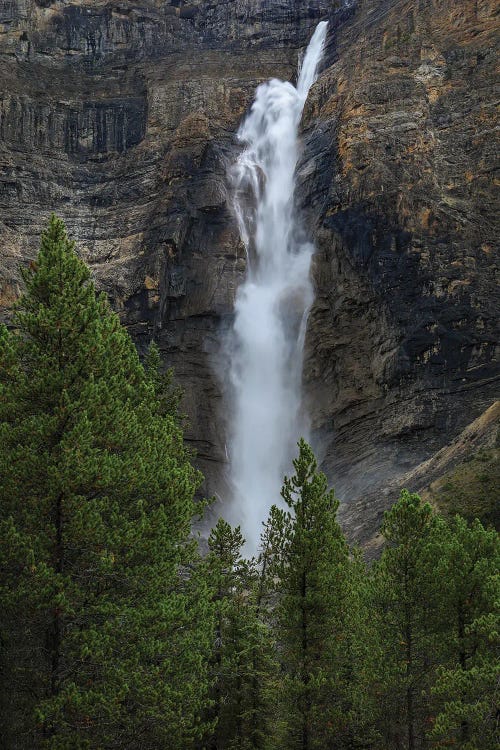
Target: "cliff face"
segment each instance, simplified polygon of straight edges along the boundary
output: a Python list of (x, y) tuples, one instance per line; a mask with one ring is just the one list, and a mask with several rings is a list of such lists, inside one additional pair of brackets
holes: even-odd
[(224, 412), (215, 363), (220, 359), (221, 333), (230, 323), (234, 294), (246, 265), (227, 197), (227, 168), (237, 150), (234, 134), (259, 82), (270, 77), (294, 77), (298, 55), (320, 18), (330, 18), (330, 39), (323, 72), (306, 106), (299, 192), (317, 247), (313, 271), (317, 292), (307, 337), (305, 388), (323, 464), (346, 499), (365, 498), (345, 513), (348, 524), (366, 537), (384, 504), (383, 483), (412, 468), (448, 441), (492, 401), (495, 375), (494, 354), (496, 305), (493, 192), (493, 87), (495, 3), (491, 0), (366, 0), (338, 12), (332, 0), (194, 0), (190, 2), (107, 0), (0, 0), (0, 303), (6, 315), (20, 288), (17, 267), (35, 255), (41, 225), (52, 209), (64, 217), (79, 249), (142, 349), (153, 335), (186, 391), (185, 408), (190, 418), (189, 436), (213, 490), (222, 487), (225, 461)]
[(273, 75), (289, 78), (296, 69), (298, 52), (307, 42), (313, 27), (329, 7), (329, 2), (267, 2), (263, 0), (226, 0), (193, 2), (82, 0), (68, 3), (45, 0), (0, 0), (0, 232), (2, 251), (0, 266), (0, 306), (7, 310), (20, 291), (18, 266), (36, 254), (41, 226), (52, 209), (64, 218), (83, 258), (91, 265), (99, 287), (106, 291), (141, 349), (154, 336), (186, 392), (185, 409), (190, 419), (188, 437), (198, 452), (202, 468), (211, 477), (224, 458), (224, 434), (216, 422), (220, 397), (211, 359), (218, 348), (220, 318), (231, 314), (235, 288), (246, 265), (226, 197), (228, 154), (235, 151), (234, 134), (259, 82)]
[(498, 266), (494, 190), (495, 112), (492, 94), (495, 71), (496, 8), (489, 0), (455, 2), (450, 0), (360, 2), (351, 17), (334, 19), (326, 69), (311, 97), (305, 123), (306, 146), (302, 168), (302, 195), (316, 233), (317, 253), (314, 272), (318, 292), (309, 327), (306, 368), (306, 384), (313, 421), (328, 473), (335, 477), (342, 496), (362, 499), (344, 510), (347, 523), (363, 539), (380, 521), (387, 483), (439, 449), (491, 404), (498, 386)]

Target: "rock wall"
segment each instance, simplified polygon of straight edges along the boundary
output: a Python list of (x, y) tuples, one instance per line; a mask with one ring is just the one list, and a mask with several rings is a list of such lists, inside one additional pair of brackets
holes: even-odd
[(295, 73), (297, 58), (318, 19), (331, 4), (322, 0), (290, 3), (261, 0), (166, 2), (162, 0), (76, 0), (72, 2), (0, 0), (0, 235), (3, 255), (0, 260), (0, 303), (5, 315), (20, 291), (18, 267), (36, 254), (41, 226), (53, 209), (65, 220), (82, 256), (91, 266), (99, 287), (106, 291), (142, 350), (154, 335), (186, 391), (185, 409), (189, 417), (188, 439), (198, 453), (200, 465), (215, 485), (215, 473), (225, 462), (224, 435), (218, 422), (220, 391), (212, 366), (212, 355), (218, 350), (220, 321), (231, 314), (235, 289), (246, 265), (227, 201), (226, 170), (236, 148), (234, 133), (260, 82), (273, 75), (288, 78)]
[(333, 18), (326, 69), (312, 94), (306, 114), (301, 196), (316, 236), (317, 253), (314, 267), (317, 295), (309, 325), (306, 367), (306, 385), (316, 440), (327, 470), (346, 500), (367, 497), (367, 502), (357, 506), (357, 519), (346, 509), (350, 527), (357, 526), (358, 539), (380, 522), (386, 484), (438, 450), (490, 405), (498, 391), (498, 257), (496, 250), (498, 203), (495, 199), (495, 48), (498, 41), (497, 8), (491, 0), (386, 0), (374, 1), (359, 2), (356, 11)]
[[(225, 465), (225, 407), (215, 366), (220, 360), (221, 332), (230, 325), (234, 294), (246, 266), (227, 195), (227, 167), (237, 151), (234, 134), (259, 82), (273, 76), (294, 78), (298, 56), (320, 18), (330, 18), (330, 35), (323, 73), (310, 95), (304, 118), (304, 149), (300, 166), (300, 201), (318, 245), (313, 270), (317, 294), (308, 329), (305, 384), (316, 446), (343, 499), (361, 502), (362, 522), (346, 513), (349, 526), (363, 539), (384, 507), (383, 483), (404, 473), (446, 443), (492, 401), (496, 375), (494, 326), (498, 307), (493, 200), (493, 100), (495, 3), (491, 0), (360, 0), (339, 10), (333, 0), (195, 0), (189, 2), (157, 0), (0, 0), (0, 304), (5, 316), (20, 290), (18, 267), (35, 255), (41, 226), (52, 209), (62, 216), (101, 288), (107, 292), (141, 350), (154, 337), (185, 390), (189, 440), (208, 479), (207, 490), (223, 492)], [(361, 500), (370, 486), (369, 513)]]

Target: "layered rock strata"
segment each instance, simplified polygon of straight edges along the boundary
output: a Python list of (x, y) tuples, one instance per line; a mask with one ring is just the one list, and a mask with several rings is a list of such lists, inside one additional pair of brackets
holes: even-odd
[(494, 90), (498, 19), (495, 3), (445, 0), (359, 2), (356, 9), (333, 16), (325, 69), (309, 100), (304, 125), (305, 150), (301, 166), (302, 200), (317, 240), (314, 273), (317, 293), (308, 328), (305, 382), (316, 443), (325, 467), (345, 501), (367, 498), (370, 514), (359, 505), (357, 521), (346, 506), (344, 518), (360, 539), (370, 534), (393, 495), (384, 495), (384, 487), (446, 444), (494, 401), (498, 391), (498, 211), (494, 173), (498, 139)]
[(0, 233), (2, 248), (0, 267), (0, 303), (5, 315), (20, 291), (19, 266), (35, 256), (42, 225), (52, 210), (64, 218), (81, 254), (93, 270), (98, 286), (106, 291), (141, 350), (153, 336), (186, 392), (184, 408), (189, 418), (188, 439), (197, 451), (200, 465), (210, 479), (225, 465), (225, 438), (218, 421), (220, 394), (212, 359), (217, 359), (220, 320), (232, 314), (234, 293), (246, 266), (227, 196), (227, 168), (237, 150), (234, 134), (259, 82), (273, 76), (288, 78), (295, 74), (298, 54), (329, 2), (268, 2), (261, 0), (173, 3), (162, 0), (76, 0), (72, 2), (0, 0)]
[(495, 360), (498, 295), (494, 192), (495, 138), (494, 84), (496, 5), (492, 0), (369, 0), (340, 4), (330, 0), (221, 0), (182, 2), (115, 0), (0, 0), (0, 305), (6, 317), (21, 288), (18, 267), (34, 257), (42, 224), (52, 209), (64, 218), (100, 288), (106, 291), (142, 351), (153, 336), (186, 392), (184, 408), (189, 418), (188, 438), (208, 479), (206, 489), (223, 495), (226, 460), (226, 402), (223, 397), (223, 330), (230, 325), (235, 291), (245, 271), (245, 260), (228, 197), (227, 167), (237, 152), (235, 132), (259, 82), (273, 76), (294, 79), (298, 55), (320, 17), (330, 20), (329, 42), (321, 76), (311, 92), (304, 116), (299, 199), (318, 249), (312, 266), (316, 293), (307, 335), (304, 383), (315, 443), (323, 465), (347, 504), (343, 519), (361, 540), (369, 538), (389, 500), (383, 489), (448, 443), (492, 402), (499, 383)]

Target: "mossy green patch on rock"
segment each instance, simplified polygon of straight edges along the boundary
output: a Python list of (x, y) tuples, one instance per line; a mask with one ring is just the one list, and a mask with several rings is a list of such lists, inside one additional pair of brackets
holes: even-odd
[(500, 448), (497, 443), (492, 449), (482, 449), (459, 464), (452, 470), (431, 484), (427, 491), (423, 493), (423, 497), (428, 500), (441, 512), (446, 515), (454, 515), (458, 513), (470, 520), (474, 518), (479, 518), (483, 524), (490, 524), (500, 531)]

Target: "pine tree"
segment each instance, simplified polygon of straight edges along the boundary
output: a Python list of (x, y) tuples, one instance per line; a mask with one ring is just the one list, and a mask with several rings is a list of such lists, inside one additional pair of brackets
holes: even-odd
[(318, 471), (314, 453), (304, 440), (299, 442), (299, 456), (294, 462), (295, 476), (285, 479), (281, 494), (289, 510), (272, 509), (270, 534), (275, 543), (274, 574), (278, 580), (276, 618), (276, 633), (282, 666), (281, 712), (284, 722), (284, 731), (281, 746), (291, 749), (310, 750), (330, 747), (333, 738), (345, 732), (346, 714), (345, 698), (346, 656), (346, 610), (348, 567), (348, 547), (336, 519), (337, 501), (332, 490), (328, 490), (326, 476)]
[(464, 518), (456, 516), (446, 527), (440, 537), (439, 555), (435, 558), (436, 576), (447, 584), (441, 590), (440, 603), (447, 626), (446, 638), (447, 652), (432, 692), (439, 700), (439, 711), (430, 736), (435, 740), (434, 747), (444, 747), (450, 744), (468, 750), (479, 747), (483, 750), (492, 750), (498, 746), (500, 739), (500, 715), (498, 705), (500, 677), (500, 667), (497, 656), (500, 639), (500, 576), (500, 548), (497, 532), (493, 529), (485, 529), (477, 519), (469, 526)]
[(205, 730), (200, 719), (208, 691), (207, 663), (211, 640), (211, 607), (206, 580), (197, 569), (196, 551), (189, 537), (192, 518), (197, 510), (193, 498), (200, 479), (190, 464), (176, 417), (166, 403), (154, 365), (145, 373), (131, 340), (103, 296), (97, 296), (87, 268), (78, 258), (61, 221), (53, 216), (42, 238), (38, 261), (24, 274), (26, 291), (17, 308), (13, 331), (0, 330), (0, 500), (1, 568), (0, 609), (2, 747), (8, 750), (41, 747), (55, 749), (189, 747)]
[(387, 543), (380, 560), (374, 567), (372, 586), (372, 609), (378, 625), (378, 664), (375, 670), (377, 677), (373, 688), (378, 696), (380, 709), (378, 725), (386, 747), (415, 749), (423, 746), (431, 712), (430, 690), (437, 666), (443, 656), (446, 625), (439, 604), (442, 583), (435, 574), (437, 550), (444, 523), (435, 516), (430, 505), (422, 503), (419, 497), (404, 490), (399, 500), (385, 516), (382, 531)]
[(268, 708), (265, 697), (272, 661), (269, 630), (261, 618), (259, 585), (260, 575), (254, 560), (245, 560), (240, 553), (245, 542), (239, 528), (234, 529), (221, 518), (207, 540), (210, 549), (207, 561), (209, 576), (213, 586), (216, 613), (215, 624), (213, 664), (214, 679), (213, 700), (213, 715), (216, 721), (216, 727), (208, 746), (220, 750), (264, 750), (269, 747), (269, 735), (267, 723)]
[(340, 750), (385, 750), (382, 739), (375, 723), (379, 701), (373, 687), (376, 683), (378, 662), (380, 661), (379, 636), (372, 606), (371, 578), (360, 550), (354, 549), (350, 556), (346, 608), (346, 635), (344, 653), (346, 667), (344, 677), (343, 691), (345, 695), (346, 719), (344, 731), (336, 737), (333, 747)]
[(496, 706), (499, 672), (494, 650), (498, 640), (498, 537), (494, 530), (485, 530), (477, 520), (470, 528), (464, 518), (456, 517), (451, 523), (435, 515), (430, 506), (421, 502), (419, 497), (403, 491), (399, 500), (385, 516), (382, 530), (387, 542), (381, 558), (358, 588), (362, 597), (349, 606), (350, 626), (358, 669), (352, 680), (355, 710), (350, 722), (356, 743), (368, 741), (367, 747), (381, 750), (457, 746), (468, 750), (497, 747), (498, 715)]

